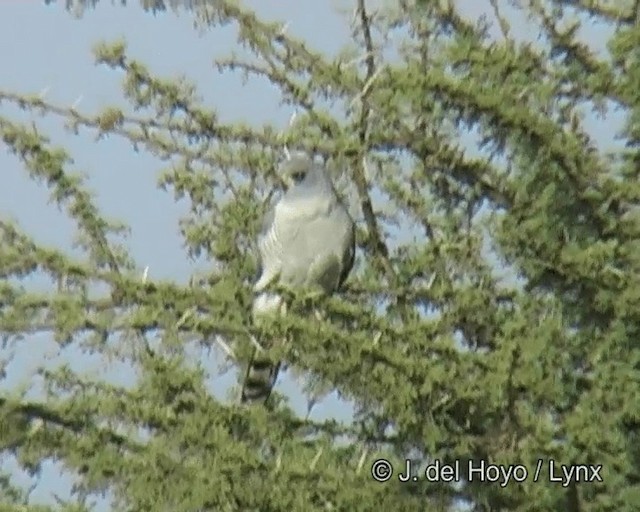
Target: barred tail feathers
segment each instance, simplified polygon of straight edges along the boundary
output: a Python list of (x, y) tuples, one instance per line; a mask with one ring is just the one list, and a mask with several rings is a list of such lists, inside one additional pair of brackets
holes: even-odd
[(268, 400), (275, 385), (280, 367), (280, 362), (274, 362), (267, 357), (267, 354), (256, 347), (248, 364), (243, 383), (241, 394), (241, 403), (246, 404), (251, 404), (264, 403)]
[[(244, 404), (265, 403), (269, 397), (275, 385), (281, 364), (270, 359), (266, 351), (256, 346), (248, 363), (242, 386), (240, 401)], [(286, 306), (279, 295), (262, 292), (254, 298), (253, 315), (255, 321), (262, 317), (277, 314), (285, 314)], [(273, 346), (273, 342), (268, 345)]]

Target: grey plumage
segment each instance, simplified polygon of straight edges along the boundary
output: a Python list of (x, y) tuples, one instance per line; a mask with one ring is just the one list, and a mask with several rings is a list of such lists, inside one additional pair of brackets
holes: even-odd
[[(355, 226), (347, 210), (338, 197), (331, 181), (323, 167), (304, 154), (295, 154), (280, 167), (280, 176), (288, 188), (283, 196), (265, 216), (257, 242), (259, 257), (259, 276), (254, 286), (253, 317), (258, 320), (261, 316), (286, 313), (286, 305), (283, 298), (266, 289), (276, 283), (292, 290), (313, 289), (326, 294), (331, 294), (339, 288), (347, 277), (353, 265), (355, 249)], [(275, 383), (280, 365), (272, 362), (256, 348), (248, 366), (242, 388), (241, 402), (264, 402), (268, 398)]]

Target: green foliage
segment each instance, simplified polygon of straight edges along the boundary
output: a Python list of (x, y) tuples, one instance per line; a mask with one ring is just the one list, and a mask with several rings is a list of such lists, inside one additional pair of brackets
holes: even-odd
[[(59, 107), (37, 97), (0, 90), (0, 101), (65, 119), (70, 129), (123, 137), (135, 146), (172, 162), (160, 172), (159, 186), (189, 200), (190, 210), (180, 224), (187, 255), (207, 257), (212, 271), (187, 285), (140, 279), (140, 269), (116, 238), (124, 228), (103, 218), (80, 176), (70, 171), (70, 157), (37, 131), (0, 115), (1, 142), (75, 222), (83, 259), (40, 244), (7, 219), (0, 219), (0, 330), (7, 343), (28, 343), (33, 332), (51, 332), (58, 343), (118, 357), (134, 367), (139, 378), (133, 387), (121, 387), (62, 368), (41, 372), (48, 390), (39, 402), (16, 392), (0, 396), (0, 447), (36, 474), (43, 460), (53, 458), (78, 478), (78, 503), (35, 507), (8, 476), (0, 475), (1, 510), (90, 510), (81, 497), (111, 491), (115, 510), (183, 511), (450, 510), (464, 499), (478, 511), (634, 511), (640, 499), (640, 232), (638, 171), (640, 131), (640, 27), (629, 7), (598, 6), (596, 2), (533, 1), (524, 9), (545, 39), (538, 45), (515, 42), (508, 21), (493, 3), (504, 39), (491, 40), (482, 24), (469, 24), (448, 1), (384, 8), (374, 18), (358, 0), (351, 44), (332, 59), (229, 0), (204, 3), (176, 1), (213, 28), (234, 21), (241, 45), (256, 57), (248, 62), (234, 55), (217, 63), (220, 70), (267, 78), (281, 91), (284, 102), (301, 109), (294, 125), (281, 135), (275, 127), (222, 123), (187, 80), (162, 79), (128, 55), (124, 41), (96, 45), (96, 61), (124, 74), (123, 91), (132, 112), (110, 107), (95, 115)], [(327, 300), (295, 302), (288, 316), (261, 327), (271, 336), (296, 341), (273, 352), (310, 381), (308, 394), (332, 388), (357, 405), (353, 422), (316, 422), (297, 416), (283, 396), (264, 408), (246, 408), (214, 397), (204, 370), (185, 347), (194, 337), (213, 347), (217, 338), (242, 364), (251, 349), (250, 282), (255, 273), (253, 242), (269, 190), (275, 186), (273, 167), (284, 144), (317, 152), (342, 166), (360, 212), (358, 263), (343, 293)], [(469, 460), (528, 467), (528, 479), (505, 486), (471, 481), (457, 487), (444, 482), (374, 482), (370, 470), (374, 460), (388, 457), (399, 471), (409, 455), (420, 468), (436, 459), (466, 467)], [(608, 155), (584, 129), (584, 109), (603, 111), (612, 104), (625, 113), (624, 150)], [(598, 56), (576, 36), (579, 23), (563, 23), (574, 13), (617, 24), (606, 57)], [(565, 485), (549, 482), (549, 459), (559, 464), (602, 464), (602, 482)], [(47, 273), (58, 286), (36, 294), (19, 280), (35, 273)], [(460, 138), (471, 129), (479, 135), (481, 151), (470, 155)], [(395, 60), (381, 57), (384, 44), (399, 52)], [(310, 307), (324, 309), (323, 321), (306, 315)], [(109, 291), (100, 297), (89, 292), (97, 282)], [(403, 43), (380, 38), (394, 28)], [(532, 478), (539, 459), (545, 460), (538, 483)], [(343, 117), (334, 116), (327, 105), (343, 106)]]

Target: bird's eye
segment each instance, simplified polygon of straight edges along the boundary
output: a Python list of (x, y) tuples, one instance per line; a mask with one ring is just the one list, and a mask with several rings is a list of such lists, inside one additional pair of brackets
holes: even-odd
[(301, 171), (299, 171), (291, 174), (291, 178), (295, 183), (299, 183), (304, 179), (305, 175), (305, 173)]

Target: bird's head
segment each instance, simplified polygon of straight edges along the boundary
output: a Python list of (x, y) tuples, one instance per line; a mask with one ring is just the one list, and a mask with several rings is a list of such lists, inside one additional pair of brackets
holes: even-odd
[(304, 153), (295, 153), (290, 156), (290, 158), (282, 162), (278, 171), (279, 176), (286, 190), (290, 189), (295, 186), (301, 184), (310, 177), (314, 168), (314, 163), (311, 157)]

